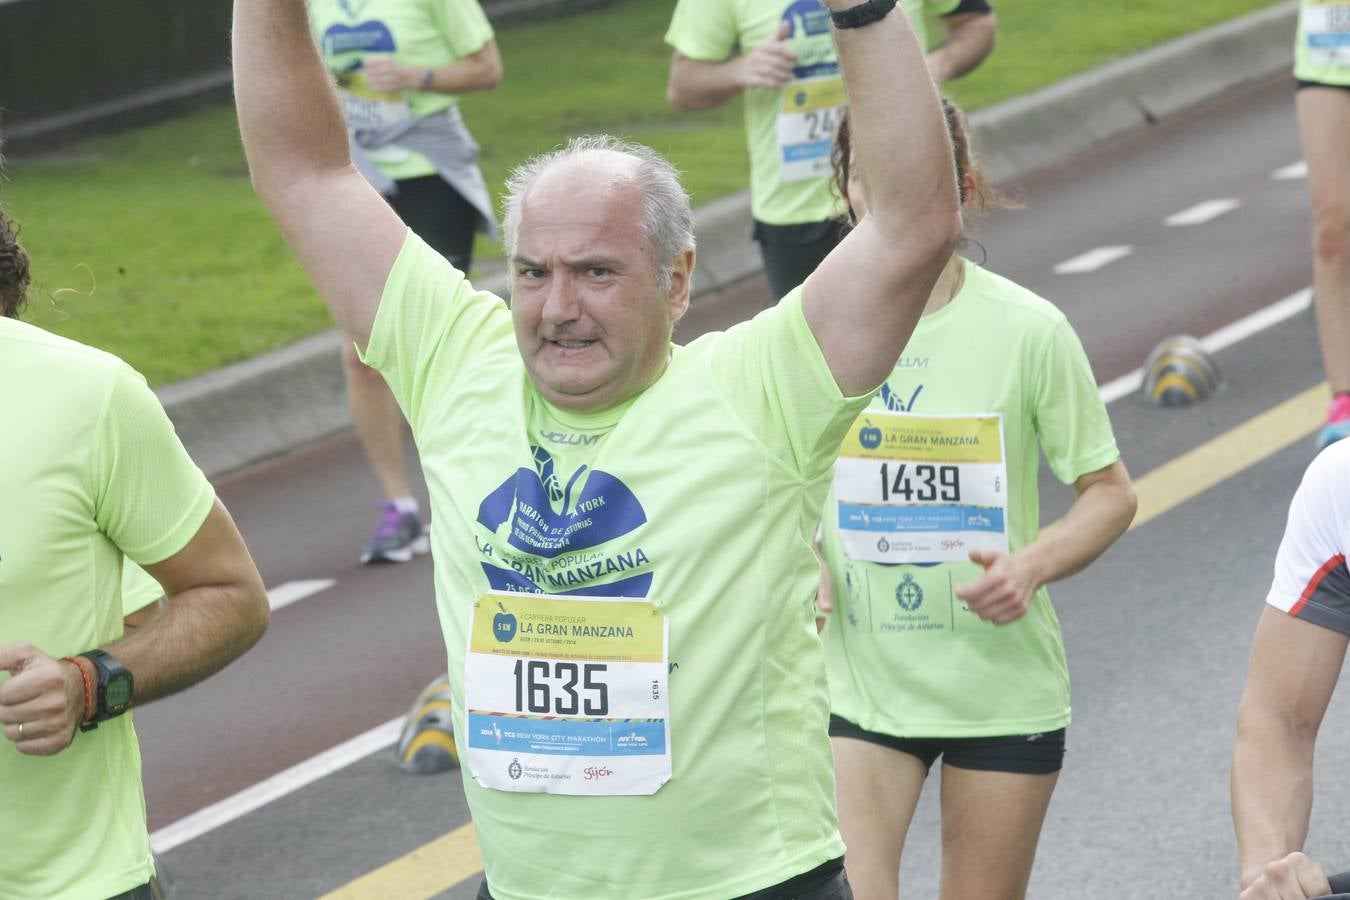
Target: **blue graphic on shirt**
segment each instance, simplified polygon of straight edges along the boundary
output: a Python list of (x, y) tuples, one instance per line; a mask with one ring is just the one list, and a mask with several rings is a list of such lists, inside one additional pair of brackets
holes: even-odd
[(907, 402), (891, 388), (889, 382), (884, 382), (879, 393), (888, 410), (894, 412), (912, 412), (918, 397), (925, 386), (921, 384), (913, 391)]
[(650, 559), (640, 547), (622, 551), (600, 551), (601, 546), (634, 531), (648, 521), (640, 501), (622, 481), (608, 473), (581, 465), (563, 485), (558, 476), (552, 456), (542, 447), (532, 446), (535, 469), (519, 468), (480, 503), (477, 522), (519, 553), (508, 563), (503, 554), (481, 564), (493, 590), (587, 596), (646, 597), (651, 585)]
[(830, 13), (818, 0), (796, 0), (787, 7), (782, 16), (782, 21), (789, 22), (788, 45), (798, 56), (798, 63), (793, 70), (794, 78), (799, 79), (828, 75), (837, 75), (839, 71), (837, 57), (830, 31)]
[(397, 48), (392, 32), (386, 24), (376, 19), (351, 26), (340, 24), (334, 24), (325, 31), (322, 38), (322, 45), (325, 56), (334, 56), (347, 53), (395, 52)]
[(360, 17), (370, 0), (338, 0), (339, 5), (345, 14), (350, 19), (356, 19)]

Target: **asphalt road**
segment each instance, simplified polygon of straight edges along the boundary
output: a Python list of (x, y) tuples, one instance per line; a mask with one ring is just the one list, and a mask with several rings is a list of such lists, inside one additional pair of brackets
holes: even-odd
[[(1052, 588), (1069, 649), (1075, 708), (1068, 760), (1047, 821), (1031, 889), (1034, 898), (1229, 896), (1236, 869), (1227, 806), (1227, 772), (1236, 703), (1288, 501), (1313, 448), (1302, 440), (1129, 533), (1091, 570)], [(1206, 334), (1310, 284), (1305, 183), (1273, 174), (1299, 160), (1290, 83), (1280, 79), (1123, 140), (1013, 187), (1024, 209), (994, 212), (979, 227), (969, 255), (1058, 303), (1077, 327), (1102, 383), (1136, 368), (1159, 338), (1176, 333)], [(277, 612), (263, 643), (225, 673), (177, 697), (138, 711), (151, 830), (161, 828), (403, 714), (416, 692), (444, 666), (444, 651), (433, 607), (430, 561), (371, 569), (356, 565), (357, 552), (373, 523), (378, 491), (349, 433), (218, 481), (219, 492), (239, 523), (270, 588), (320, 578), (334, 584)], [(468, 821), (458, 776), (408, 777), (381, 751), (170, 850), (164, 857), (182, 898), (308, 898), (327, 893)], [(1156, 410), (1125, 397), (1110, 407), (1126, 463), (1137, 477), (1322, 380), (1310, 313), (1303, 313), (1219, 353), (1227, 384), (1215, 398), (1186, 412)], [(1310, 849), (1350, 869), (1350, 850), (1337, 841), (1336, 806), (1350, 796), (1350, 769), (1326, 752), (1319, 761), (1319, 797)], [(935, 897), (939, 843), (932, 790), (912, 827), (903, 872), (906, 896)], [(736, 322), (764, 305), (766, 288), (759, 278), (695, 305), (676, 339)], [(1350, 716), (1334, 703), (1322, 740), (1331, 748), (1350, 739)], [(1043, 489), (1046, 521), (1062, 511), (1072, 493), (1047, 481)], [(435, 896), (472, 898), (475, 880), (470, 879)], [(1177, 213), (1198, 224), (1164, 224)]]

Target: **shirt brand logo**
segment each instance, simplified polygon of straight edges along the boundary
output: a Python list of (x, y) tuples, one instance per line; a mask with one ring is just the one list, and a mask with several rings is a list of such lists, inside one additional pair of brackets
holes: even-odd
[(541, 432), (541, 437), (545, 440), (555, 444), (587, 446), (593, 445), (599, 441), (601, 435), (589, 435), (570, 433), (558, 431)]

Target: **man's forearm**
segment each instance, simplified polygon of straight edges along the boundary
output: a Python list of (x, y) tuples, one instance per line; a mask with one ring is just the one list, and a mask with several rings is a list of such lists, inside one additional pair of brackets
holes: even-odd
[(677, 53), (672, 56), (667, 95), (668, 101), (674, 108), (684, 111), (693, 111), (714, 108), (725, 104), (742, 92), (743, 88), (739, 68), (743, 63), (743, 57), (737, 56), (723, 62), (710, 62), (691, 59)]
[(994, 13), (973, 13), (956, 16), (954, 22), (945, 22), (948, 27), (947, 40), (928, 54), (928, 66), (935, 80), (940, 84), (962, 77), (977, 68), (992, 52), (996, 44), (997, 28)]
[[(914, 230), (930, 212), (944, 221), (956, 219), (956, 196), (953, 154), (938, 96), (917, 39), (898, 5), (884, 19), (858, 28), (836, 29), (835, 36), (850, 106), (853, 150), (873, 223), (883, 234), (914, 243)], [(858, 6), (859, 0), (825, 0), (832, 12)]]
[(422, 91), (452, 95), (459, 95), (493, 89), (500, 83), (502, 72), (501, 58), (495, 42), (490, 40), (484, 47), (474, 53), (439, 67), (427, 68), (399, 65), (386, 56), (366, 60), (363, 65), (374, 89), (378, 90)]
[(457, 95), (494, 89), (499, 85), (502, 75), (502, 66), (499, 52), (494, 42), (490, 42), (486, 47), (474, 54), (433, 70), (429, 89), (435, 92), (452, 95)]
[(1232, 810), (1238, 846), (1241, 883), (1245, 887), (1259, 876), (1264, 865), (1302, 847), (1306, 837), (1313, 796), (1312, 764), (1315, 734), (1305, 735), (1291, 729), (1278, 719), (1245, 709), (1240, 713), (1232, 767)]
[(1102, 554), (1128, 529), (1137, 508), (1137, 500), (1131, 483), (1122, 463), (1118, 462), (1099, 473), (1083, 478), (1091, 480), (1084, 486), (1069, 510), (1063, 517), (1045, 528), (1033, 543), (1018, 551), (1032, 566), (1037, 573), (1037, 584), (1045, 585), (1073, 575), (1085, 568)]
[[(803, 289), (802, 310), (838, 387), (846, 396), (874, 391), (890, 372), (916, 324), (936, 280), (950, 260), (962, 229), (952, 147), (937, 93), (916, 38), (902, 11), (893, 7), (882, 18), (859, 27), (835, 28), (835, 39), (849, 104), (853, 171), (861, 180), (867, 211), (859, 223), (818, 267)], [(859, 5), (860, 0), (825, 0), (832, 13)]]
[(145, 625), (105, 648), (132, 673), (134, 680), (134, 702), (141, 704), (181, 691), (219, 671), (255, 644), (268, 626), (269, 610), (265, 592), (246, 584), (199, 586), (174, 596), (164, 610)]
[(233, 27), (233, 69), (235, 93), (241, 132), (253, 179), (263, 199), (313, 175), (342, 168), (350, 164), (345, 124), (328, 74), (314, 45), (303, 0), (235, 0)]

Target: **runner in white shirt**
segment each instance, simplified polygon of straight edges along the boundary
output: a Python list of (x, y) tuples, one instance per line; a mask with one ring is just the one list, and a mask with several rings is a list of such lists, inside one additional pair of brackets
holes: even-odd
[(1309, 467), (1291, 505), (1286, 530), (1276, 559), (1274, 581), (1256, 631), (1245, 691), (1240, 705), (1232, 771), (1232, 806), (1239, 850), (1242, 888), (1250, 887), (1270, 864), (1301, 848), (1307, 835), (1313, 794), (1312, 759), (1319, 727), (1338, 680), (1350, 636), (1350, 573), (1345, 560), (1350, 544), (1350, 442), (1338, 442), (1319, 454)]

